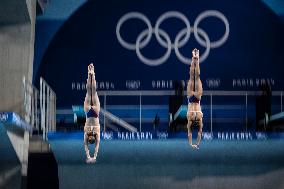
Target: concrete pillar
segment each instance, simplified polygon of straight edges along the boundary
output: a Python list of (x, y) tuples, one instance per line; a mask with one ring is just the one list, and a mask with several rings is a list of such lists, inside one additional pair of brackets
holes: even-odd
[(22, 116), (24, 115), (23, 105), (24, 99), (22, 80), (24, 75), (31, 83), (32, 81), (33, 66), (34, 46), (34, 34), (36, 11), (36, 1), (32, 0), (1, 0), (0, 3), (0, 97), (1, 101), (0, 106), (0, 111), (12, 111), (17, 113)]

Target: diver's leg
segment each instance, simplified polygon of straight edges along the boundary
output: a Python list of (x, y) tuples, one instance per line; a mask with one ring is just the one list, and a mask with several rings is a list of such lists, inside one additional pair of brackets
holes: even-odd
[(89, 96), (91, 98), (90, 100), (90, 104), (92, 103), (93, 105), (94, 101), (94, 96), (96, 95), (94, 95), (96, 91), (96, 84), (95, 77), (94, 68), (93, 64), (90, 64), (88, 67), (88, 75), (86, 87), (87, 89), (87, 95), (85, 96)]
[(91, 101), (93, 106), (96, 106), (97, 102), (96, 103), (97, 99), (96, 84), (95, 76), (93, 74), (92, 78), (92, 82), (90, 86), (91, 88)]

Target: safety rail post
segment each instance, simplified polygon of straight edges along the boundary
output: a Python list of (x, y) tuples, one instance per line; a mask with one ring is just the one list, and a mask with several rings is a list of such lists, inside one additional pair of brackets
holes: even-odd
[(43, 134), (43, 139), (46, 140), (47, 140), (47, 135), (49, 131), (56, 131), (56, 95), (55, 93), (45, 80), (41, 77), (40, 80), (40, 107), (41, 123), (41, 127)]

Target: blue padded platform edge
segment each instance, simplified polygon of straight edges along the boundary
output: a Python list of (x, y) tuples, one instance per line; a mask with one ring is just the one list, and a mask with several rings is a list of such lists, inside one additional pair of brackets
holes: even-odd
[(31, 126), (25, 122), (21, 117), (20, 119), (20, 116), (14, 112), (0, 112), (0, 122), (4, 124), (5, 125), (13, 125), (19, 127), (17, 128), (22, 128), (22, 129), (27, 131), (32, 132), (32, 129), (33, 130)]
[[(134, 133), (130, 132), (101, 132), (101, 139), (104, 140), (155, 140), (178, 139), (187, 139), (187, 132), (175, 132), (177, 133), (169, 132), (138, 132)], [(245, 132), (239, 131), (241, 132), (203, 132), (202, 136), (202, 140), (232, 140), (230, 141), (237, 140), (241, 141), (254, 140), (280, 139), (284, 139), (284, 133), (280, 132), (265, 132), (267, 133), (261, 132)], [(76, 139), (83, 140), (83, 131), (77, 131), (73, 132), (48, 132), (48, 140), (71, 140)], [(193, 132), (193, 137), (196, 137), (197, 132)]]

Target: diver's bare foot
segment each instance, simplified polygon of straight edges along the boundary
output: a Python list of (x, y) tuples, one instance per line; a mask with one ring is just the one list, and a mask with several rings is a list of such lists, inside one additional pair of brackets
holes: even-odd
[(88, 67), (88, 73), (94, 75), (94, 68), (93, 64), (90, 64)]

